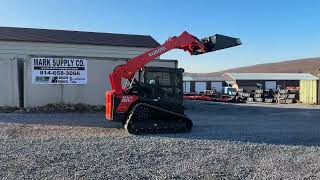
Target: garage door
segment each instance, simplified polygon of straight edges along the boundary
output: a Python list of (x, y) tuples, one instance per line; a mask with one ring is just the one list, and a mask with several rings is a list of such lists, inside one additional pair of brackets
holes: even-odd
[(211, 82), (211, 89), (214, 89), (218, 92), (222, 92), (222, 82)]
[(183, 88), (184, 92), (189, 93), (190, 91), (190, 82), (184, 82), (183, 84)]
[(206, 82), (195, 82), (195, 92), (199, 92), (197, 93), (201, 92), (204, 92), (206, 89)]
[(265, 84), (265, 89), (269, 89), (276, 90), (276, 81), (266, 81)]

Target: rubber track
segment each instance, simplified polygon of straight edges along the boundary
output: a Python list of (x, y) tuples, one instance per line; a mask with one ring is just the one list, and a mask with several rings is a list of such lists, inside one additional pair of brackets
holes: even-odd
[(184, 115), (180, 114), (161, 108), (145, 103), (139, 103), (134, 106), (130, 112), (124, 125), (126, 131), (131, 134), (153, 134), (176, 133), (183, 133), (191, 131), (193, 125), (191, 120)]

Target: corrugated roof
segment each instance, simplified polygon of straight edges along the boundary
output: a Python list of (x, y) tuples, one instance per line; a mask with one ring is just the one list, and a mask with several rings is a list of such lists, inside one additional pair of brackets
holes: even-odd
[(144, 35), (115, 34), (113, 33), (88, 32), (78, 31), (56, 30), (44, 29), (22, 28), (11, 27), (0, 27), (0, 40), (11, 41), (16, 41), (39, 42), (59, 43), (80, 44), (105, 45), (116, 46), (139, 47), (156, 47), (160, 45), (159, 43), (150, 36)]
[(221, 76), (222, 77), (214, 77), (206, 76), (208, 77), (204, 76), (183, 76), (183, 81), (224, 81), (228, 80), (226, 78)]
[(306, 73), (225, 73), (223, 76), (226, 78), (230, 77), (231, 79), (236, 80), (317, 80), (320, 78), (313, 75)]

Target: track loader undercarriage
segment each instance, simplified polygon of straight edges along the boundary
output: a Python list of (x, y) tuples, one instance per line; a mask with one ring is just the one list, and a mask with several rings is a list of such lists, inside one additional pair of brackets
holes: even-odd
[(143, 103), (139, 103), (134, 106), (130, 112), (128, 117), (124, 125), (126, 131), (131, 134), (141, 134), (146, 133), (150, 134), (167, 133), (176, 133), (187, 132), (191, 131), (192, 127), (192, 122), (189, 118), (184, 115), (180, 114), (157, 107), (149, 104)]

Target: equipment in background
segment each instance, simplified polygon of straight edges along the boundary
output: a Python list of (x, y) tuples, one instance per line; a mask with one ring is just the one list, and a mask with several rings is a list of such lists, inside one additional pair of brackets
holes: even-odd
[[(161, 55), (173, 49), (181, 49), (188, 52), (192, 55), (197, 55), (231, 47), (241, 45), (240, 39), (230, 37), (217, 34), (200, 40), (187, 32), (183, 32), (180, 36), (168, 39), (165, 43), (138, 56), (130, 60), (125, 64), (117, 66), (109, 77), (112, 89), (106, 92), (106, 119), (115, 121), (122, 122), (126, 131), (132, 134), (153, 133), (168, 133), (187, 132), (192, 129), (192, 121), (184, 115), (183, 100), (183, 96), (182, 69), (170, 68), (145, 68), (144, 66), (151, 61)], [(128, 81), (123, 88), (122, 83), (123, 78)]]
[(227, 95), (231, 95), (229, 96), (234, 95), (235, 92), (237, 92), (237, 89), (232, 87), (224, 87), (224, 94)]
[(204, 95), (213, 96), (215, 93), (216, 95), (216, 90), (214, 89), (210, 89), (212, 90), (206, 90), (204, 91)]
[(224, 88), (223, 94), (216, 93), (214, 90), (209, 90), (203, 91), (205, 92), (201, 94), (195, 93), (188, 93), (184, 95), (184, 99), (191, 100), (196, 100), (209, 101), (220, 102), (237, 103), (254, 102), (277, 103), (286, 104), (297, 103), (299, 98), (299, 87), (295, 87), (291, 86), (284, 89), (279, 89), (274, 91), (273, 89), (262, 89), (257, 82), (257, 89), (253, 90), (249, 93), (244, 89), (240, 89), (236, 90), (235, 88), (228, 86)]
[(263, 95), (262, 97), (263, 93), (263, 89), (256, 89), (254, 92), (254, 101), (257, 102), (262, 102), (263, 100)]
[(266, 90), (260, 89), (256, 89), (251, 92), (249, 97), (247, 99), (248, 102), (259, 102), (272, 103), (287, 104), (296, 103), (299, 95), (299, 88), (297, 87), (289, 87), (286, 89), (279, 89), (275, 91), (272, 89), (264, 89)]
[(225, 87), (224, 90), (224, 94), (220, 96), (220, 97), (216, 99), (217, 102), (221, 102), (238, 103), (245, 103), (245, 98), (244, 98), (239, 94), (241, 93), (238, 88), (238, 86), (233, 86), (231, 87)]
[(237, 92), (238, 90), (239, 92), (239, 87), (237, 83), (236, 83), (232, 85), (232, 88), (235, 88)]
[(269, 103), (273, 103), (277, 101), (274, 99), (275, 91), (274, 93), (273, 89), (266, 89), (263, 94), (264, 100), (264, 102)]
[(240, 97), (242, 101), (246, 102), (250, 96), (250, 92), (249, 94), (245, 89), (238, 89), (238, 93), (237, 91), (239, 97)]
[(295, 103), (297, 102), (296, 98), (298, 94), (298, 90), (294, 89), (292, 90), (284, 89), (280, 89), (282, 90), (278, 90), (275, 94), (275, 101), (280, 104), (290, 104)]

